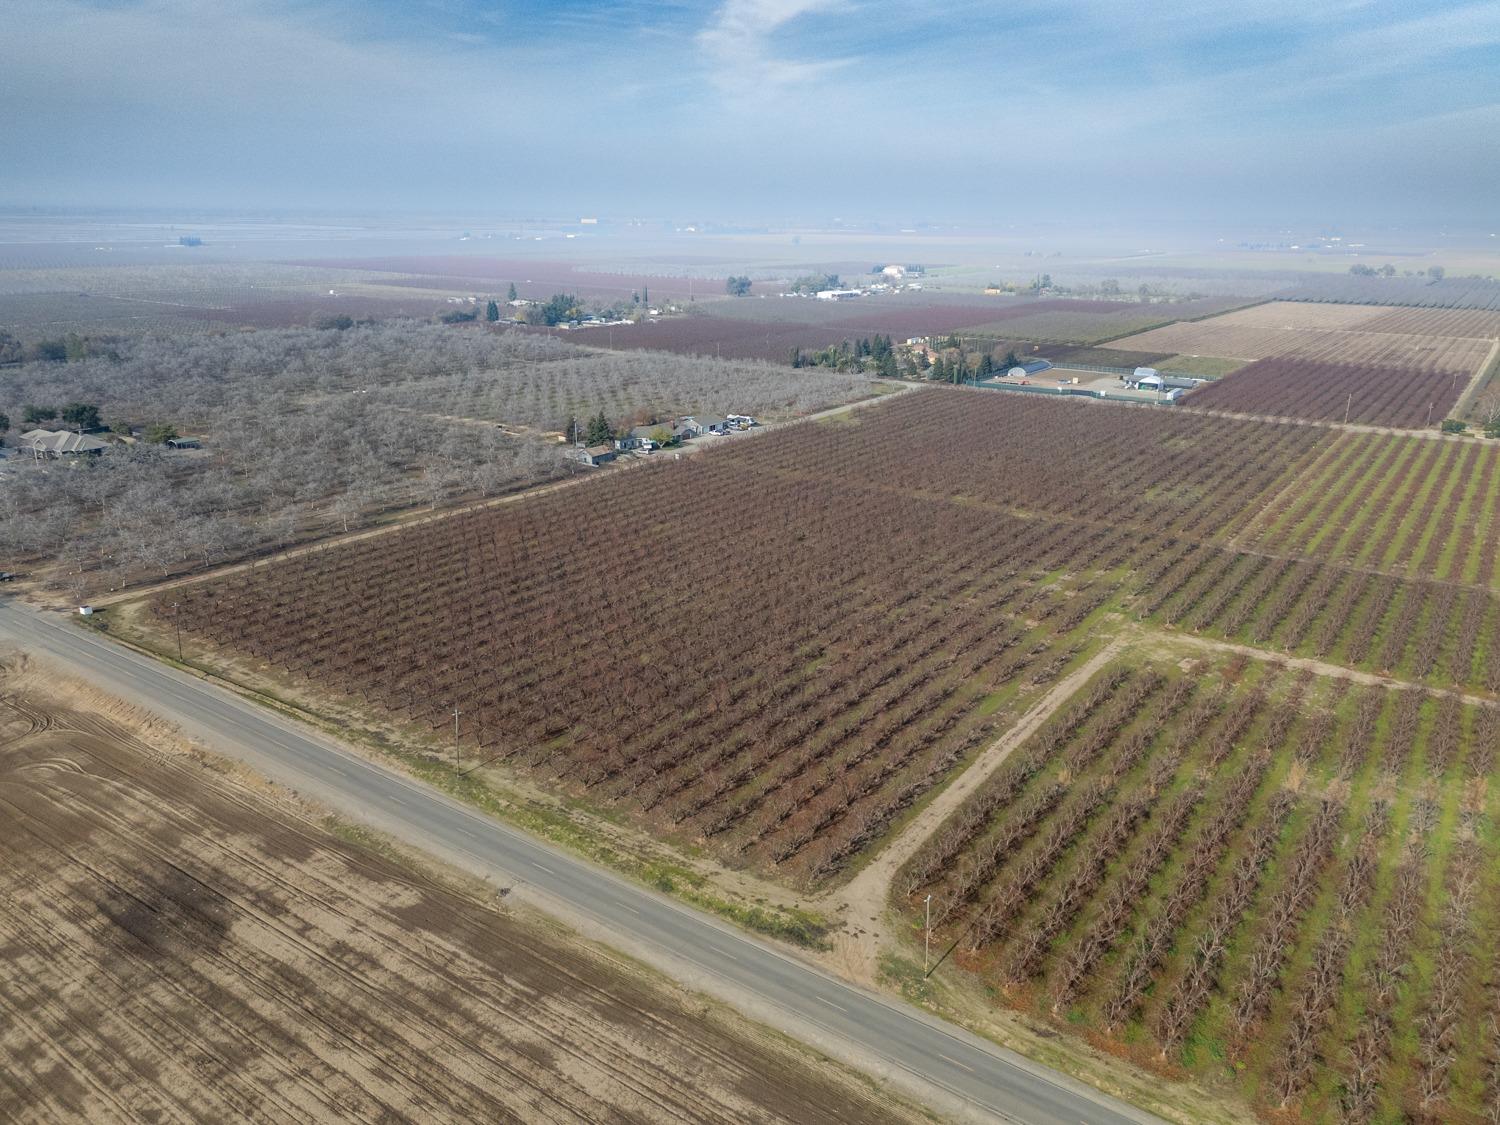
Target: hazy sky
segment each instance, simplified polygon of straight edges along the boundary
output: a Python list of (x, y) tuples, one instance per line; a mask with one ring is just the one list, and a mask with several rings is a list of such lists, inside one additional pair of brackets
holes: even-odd
[(776, 218), (1155, 219), (1500, 224), (1500, 3), (1415, 2), (1031, 0), (923, 5), (902, 0), (735, 0), (646, 3), (294, 0), (0, 0), (0, 202), (477, 211), (495, 214)]

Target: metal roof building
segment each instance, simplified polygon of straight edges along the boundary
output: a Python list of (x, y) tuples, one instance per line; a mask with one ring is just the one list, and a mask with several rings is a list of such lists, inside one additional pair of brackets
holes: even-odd
[(36, 455), (45, 455), (53, 457), (87, 455), (97, 455), (108, 447), (108, 443), (95, 438), (67, 431), (36, 430), (25, 431), (21, 436), (22, 448)]

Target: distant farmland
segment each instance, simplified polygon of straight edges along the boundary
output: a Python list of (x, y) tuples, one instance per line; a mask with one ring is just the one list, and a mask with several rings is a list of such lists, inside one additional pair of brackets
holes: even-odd
[(972, 322), (972, 310), (937, 308), (872, 312), (862, 316), (819, 325), (701, 315), (671, 317), (656, 322), (613, 328), (582, 328), (565, 334), (573, 342), (617, 349), (664, 351), (686, 354), (786, 362), (794, 349), (809, 352), (865, 337), (889, 334), (899, 341), (914, 335), (945, 334)]
[[(1381, 310), (1346, 306), (1303, 306), (1272, 303), (1201, 321), (1178, 323), (1115, 341), (1111, 346), (1253, 360), (1277, 357), (1309, 361), (1390, 366), (1409, 371), (1448, 372), (1458, 370), (1473, 374), (1484, 361), (1494, 338), (1479, 333), (1500, 331), (1500, 322), (1481, 319), (1486, 314), (1469, 314), (1461, 325), (1441, 314), (1387, 313)], [(1449, 336), (1440, 332), (1444, 329), (1459, 329)]]
[(1500, 281), (1480, 278), (1410, 278), (1358, 277), (1346, 275), (1312, 275), (1300, 280), (1298, 284), (1277, 295), (1282, 301), (1341, 302), (1369, 305), (1385, 305), (1456, 309), (1500, 310)]
[(378, 279), (381, 285), (488, 292), (501, 297), (513, 282), (522, 297), (542, 300), (560, 291), (586, 298), (606, 301), (629, 300), (632, 293), (647, 289), (651, 298), (687, 298), (691, 293), (700, 296), (723, 296), (725, 278), (673, 276), (623, 271), (615, 273), (579, 269), (566, 262), (459, 255), (315, 259), (287, 263), (292, 265), (403, 275)]
[(382, 275), (325, 268), (313, 268), (262, 263), (209, 263), (174, 265), (104, 264), (70, 268), (0, 270), (0, 327), (26, 339), (67, 333), (130, 332), (154, 330), (201, 330), (217, 326), (296, 327), (339, 316), (361, 319), (427, 318), (451, 308), (437, 293), (409, 293), (374, 288)]
[[(812, 351), (879, 334), (901, 340), (915, 336), (964, 335), (972, 340), (1023, 341), (1039, 346), (1048, 357), (1061, 348), (1074, 347), (1184, 315), (1196, 315), (1219, 305), (1191, 302), (1163, 305), (1057, 299), (969, 300), (903, 294), (889, 297), (874, 296), (845, 302), (826, 302), (794, 298), (705, 303), (696, 314), (628, 327), (577, 329), (569, 338), (598, 346), (785, 361), (794, 349)], [(1164, 358), (1173, 352), (1145, 347), (1136, 350), (1142, 354)]]
[(1178, 323), (1121, 339), (1108, 346), (1123, 349), (1170, 349), (1180, 354), (1179, 365), (1191, 371), (1193, 355), (1252, 361), (1214, 384), (1189, 393), (1183, 405), (1325, 422), (1350, 422), (1416, 429), (1443, 419), (1494, 353), (1500, 331), (1500, 314), (1480, 310), (1406, 309), (1395, 311), (1356, 305), (1273, 302), (1201, 321)]

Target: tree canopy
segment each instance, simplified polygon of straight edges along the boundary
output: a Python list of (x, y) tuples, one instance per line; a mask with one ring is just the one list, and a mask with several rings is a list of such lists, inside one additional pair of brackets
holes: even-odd
[(85, 429), (97, 429), (100, 425), (100, 417), (98, 405), (76, 402), (72, 402), (63, 407), (61, 414), (62, 420), (69, 425), (77, 428), (81, 431)]
[(612, 428), (602, 409), (588, 421), (586, 432), (586, 443), (590, 446), (595, 446), (611, 442), (613, 435)]

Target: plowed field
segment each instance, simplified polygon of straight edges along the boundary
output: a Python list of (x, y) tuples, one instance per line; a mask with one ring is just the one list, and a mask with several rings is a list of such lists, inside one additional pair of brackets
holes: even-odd
[(760, 1041), (662, 987), (352, 845), (182, 756), (164, 756), (90, 715), (24, 701), (13, 683), (0, 680), (0, 1120), (9, 1121), (744, 1121), (885, 1121), (895, 1112), (768, 1041)]

